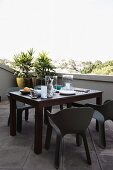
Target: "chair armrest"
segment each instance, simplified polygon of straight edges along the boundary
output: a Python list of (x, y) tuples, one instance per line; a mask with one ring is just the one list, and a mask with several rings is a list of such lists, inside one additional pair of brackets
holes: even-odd
[(73, 103), (72, 102), (72, 106), (77, 107), (84, 107), (84, 104), (76, 103), (77, 102)]
[(55, 131), (58, 136), (61, 137), (62, 135), (60, 129), (59, 129), (57, 125), (56, 127), (56, 125), (50, 117), (47, 118), (49, 118), (49, 122), (52, 127)]
[(111, 101), (112, 100), (108, 100), (104, 101), (104, 103), (105, 104)]
[(90, 103), (86, 103), (84, 106), (88, 107), (92, 107), (94, 110), (98, 110), (99, 111), (101, 109), (102, 105), (98, 105)]
[(94, 118), (100, 122), (100, 123), (104, 123), (105, 120), (103, 114), (99, 112), (96, 110), (95, 112), (94, 110), (93, 118)]
[(58, 126), (53, 122), (52, 118), (54, 115), (55, 114), (52, 115), (48, 109), (47, 111), (48, 119), (50, 124), (60, 138), (62, 135), (62, 134)]

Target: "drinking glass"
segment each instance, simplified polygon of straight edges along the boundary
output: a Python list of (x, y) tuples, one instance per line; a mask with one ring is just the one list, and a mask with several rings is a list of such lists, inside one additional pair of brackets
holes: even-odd
[(49, 76), (45, 76), (45, 84), (47, 87), (48, 83), (48, 82), (51, 77), (52, 76), (47, 75)]
[(54, 89), (58, 90), (57, 89), (57, 76), (53, 76), (53, 85)]
[(41, 88), (41, 98), (47, 98), (47, 86), (42, 85)]
[(62, 81), (63, 85), (66, 90), (71, 90), (72, 80), (73, 82), (73, 75), (63, 75), (62, 77)]

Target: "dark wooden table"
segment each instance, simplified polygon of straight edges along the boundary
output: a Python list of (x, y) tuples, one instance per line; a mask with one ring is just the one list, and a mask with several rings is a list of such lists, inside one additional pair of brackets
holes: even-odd
[(46, 107), (57, 105), (67, 104), (72, 103), (78, 101), (94, 98), (96, 98), (96, 104), (101, 104), (102, 102), (102, 92), (100, 91), (95, 90), (91, 90), (87, 91), (86, 89), (75, 88), (76, 94), (74, 95), (60, 95), (59, 93), (55, 93), (53, 98), (41, 99), (42, 98), (32, 99), (27, 95), (21, 95), (21, 93), (19, 92), (10, 92), (10, 134), (11, 136), (15, 136), (16, 134), (16, 101), (20, 101), (34, 106), (35, 108), (35, 125), (34, 142), (34, 151), (36, 154), (40, 154), (42, 151), (42, 139), (43, 121), (43, 108)]

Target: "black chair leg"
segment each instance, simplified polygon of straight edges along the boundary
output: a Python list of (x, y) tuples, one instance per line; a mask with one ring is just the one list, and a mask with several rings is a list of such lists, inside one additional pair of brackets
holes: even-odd
[(52, 106), (48, 107), (45, 107), (44, 110), (44, 123), (47, 124), (48, 124), (48, 121), (47, 110), (51, 113), (52, 109)]
[(99, 129), (98, 120), (96, 120), (96, 131), (99, 132)]
[(21, 110), (17, 110), (17, 131), (20, 133), (22, 130), (22, 111)]
[(67, 105), (67, 109), (68, 108), (72, 107), (72, 103), (68, 103)]
[(82, 139), (81, 135), (77, 133), (76, 136), (76, 142), (77, 146), (80, 146), (82, 143)]
[(25, 109), (25, 121), (28, 121), (29, 112), (28, 109)]
[(58, 169), (59, 168), (60, 160), (60, 150), (62, 137), (57, 135), (56, 140), (56, 144), (55, 157), (55, 168)]
[(50, 146), (51, 137), (52, 133), (52, 128), (50, 124), (48, 124), (47, 127), (46, 137), (45, 144), (45, 149), (47, 149), (48, 150)]
[(63, 110), (63, 105), (60, 105), (60, 110)]
[(82, 134), (84, 145), (86, 153), (88, 165), (89, 163), (91, 166), (91, 160), (88, 146), (87, 139), (85, 134), (86, 133)]
[(103, 123), (99, 123), (99, 136), (100, 144), (101, 148), (105, 148), (106, 146), (105, 132), (104, 121)]

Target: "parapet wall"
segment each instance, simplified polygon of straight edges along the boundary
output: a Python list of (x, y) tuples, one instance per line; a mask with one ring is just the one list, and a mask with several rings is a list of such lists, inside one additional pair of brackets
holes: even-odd
[[(92, 89), (99, 90), (103, 92), (103, 101), (107, 100), (108, 99), (113, 99), (113, 76), (99, 75), (86, 75), (78, 74), (74, 74), (74, 79), (72, 85), (76, 87), (83, 88)], [(58, 74), (59, 78), (59, 81), (61, 81), (62, 77), (62, 75), (60, 74)], [(95, 103), (95, 102), (94, 98), (93, 100), (88, 100), (87, 102), (92, 102)], [(82, 103), (86, 102), (86, 101), (85, 101)]]
[(7, 89), (12, 86), (15, 86), (16, 84), (16, 80), (14, 75), (14, 71), (10, 68), (7, 66), (0, 64), (0, 92), (1, 100), (6, 100), (7, 99), (6, 92), (7, 94)]
[[(74, 79), (72, 85), (76, 87), (92, 89), (94, 89), (98, 90), (103, 91), (103, 101), (107, 99), (113, 99), (113, 76), (96, 75), (88, 75), (78, 74), (74, 74)], [(0, 65), (0, 92), (1, 100), (3, 100), (7, 99), (6, 93), (8, 88), (13, 86), (17, 86), (16, 81), (16, 79), (13, 73), (14, 73), (14, 71), (8, 67), (3, 65)], [(59, 74), (58, 72), (58, 82), (61, 83), (62, 78), (62, 74)], [(92, 103), (92, 101), (95, 102), (95, 100), (90, 100)], [(87, 102), (89, 102), (88, 100)]]

